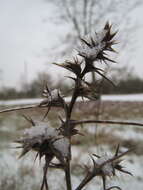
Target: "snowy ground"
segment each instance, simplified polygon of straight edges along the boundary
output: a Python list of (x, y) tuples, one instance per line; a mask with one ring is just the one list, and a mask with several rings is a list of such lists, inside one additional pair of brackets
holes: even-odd
[[(9, 180), (8, 184), (9, 183), (12, 184), (13, 183), (12, 179), (17, 185), (17, 186), (21, 185), (20, 189), (22, 190), (26, 189), (31, 190), (35, 189), (32, 187), (39, 187), (39, 184), (41, 184), (42, 175), (42, 169), (43, 161), (40, 165), (38, 161), (34, 163), (34, 154), (30, 154), (21, 160), (17, 159), (19, 152), (13, 151), (4, 151), (2, 155), (2, 151), (0, 154), (1, 165), (0, 163), (1, 172), (0, 180), (1, 184), (5, 180), (6, 176)], [(121, 187), (124, 190), (128, 189), (133, 190), (142, 190), (143, 184), (143, 179), (142, 175), (143, 169), (143, 156), (139, 156), (139, 157), (134, 155), (130, 159), (130, 156), (126, 156), (126, 161), (124, 161), (127, 170), (131, 172), (134, 176), (127, 176), (123, 174), (117, 173), (117, 177), (114, 177), (110, 179), (108, 179), (108, 183), (107, 184), (109, 188), (112, 185), (117, 185)], [(64, 190), (64, 175), (63, 171), (55, 170), (56, 171), (50, 170), (49, 175), (48, 173), (49, 184), (52, 190)], [(82, 148), (78, 148), (74, 146), (72, 149), (73, 153), (73, 161), (79, 162), (84, 164), (89, 163), (89, 155), (84, 153), (88, 151), (84, 147)], [(102, 182), (100, 178), (97, 178), (87, 185), (85, 189), (91, 190), (98, 189), (102, 190)], [(73, 189), (75, 189), (83, 178), (83, 175), (79, 174), (78, 170), (72, 174)], [(97, 147), (91, 147), (89, 151), (90, 153), (93, 152), (97, 152)], [(10, 190), (8, 188), (1, 189), (1, 186), (0, 187), (1, 190)], [(107, 151), (107, 147), (102, 147), (102, 149), (106, 149)], [(101, 151), (99, 148), (99, 152)]]
[[(132, 153), (126, 156), (123, 164), (125, 164), (126, 170), (130, 171), (134, 176), (127, 176), (123, 174), (118, 174), (118, 177), (114, 177), (114, 180), (108, 179), (108, 186), (114, 185), (118, 185), (124, 190), (128, 189), (133, 190), (142, 190), (143, 188), (143, 128), (130, 126), (129, 127), (115, 126), (106, 127), (106, 129), (104, 125), (101, 130), (100, 136), (102, 137), (100, 145), (92, 145), (88, 144), (90, 139), (91, 138), (87, 139), (87, 144), (77, 145), (73, 145), (72, 150), (73, 157), (72, 164), (72, 168), (74, 171), (72, 174), (73, 189), (75, 189), (80, 182), (84, 178), (80, 170), (74, 167), (75, 164), (82, 163), (84, 164), (91, 163), (90, 160), (89, 154), (96, 153), (100, 155), (104, 152), (113, 153), (114, 149), (110, 147), (116, 142), (111, 142), (114, 140), (119, 140), (123, 141), (122, 151), (129, 145), (127, 143), (131, 144), (133, 141), (139, 147), (137, 153)], [(0, 190), (38, 190), (40, 187), (42, 175), (42, 171), (43, 161), (39, 165), (38, 159), (34, 164), (34, 153), (28, 154), (23, 159), (17, 160), (19, 153), (20, 155), (20, 150), (15, 148), (16, 144), (12, 143), (17, 137), (21, 131), (18, 129), (23, 129), (24, 125), (24, 119), (21, 118), (19, 113), (10, 113), (0, 115)], [(51, 170), (48, 175), (51, 190), (64, 190), (64, 172), (57, 170), (55, 171)], [(131, 116), (132, 121), (138, 120), (135, 114), (137, 114), (141, 111), (139, 107), (141, 104), (137, 102), (137, 106), (132, 108), (139, 109), (137, 113), (132, 113), (132, 110), (128, 103), (123, 102), (124, 108), (122, 111), (122, 116), (118, 113), (121, 117), (120, 119), (125, 115), (123, 112), (131, 112), (127, 117)], [(102, 96), (103, 100), (106, 100), (112, 97), (116, 102), (119, 96), (121, 101), (126, 98), (130, 100), (132, 105), (133, 98), (137, 101), (143, 97), (143, 94), (141, 95), (131, 95), (130, 98), (124, 95), (116, 96)], [(30, 104), (39, 103), (40, 99), (34, 99), (28, 100), (9, 101), (3, 102), (6, 106), (11, 105), (21, 105), (26, 103)], [(92, 190), (96, 189), (103, 190), (102, 186), (101, 179), (97, 178), (87, 185), (84, 189)], [(93, 135), (96, 130), (92, 128), (92, 124), (87, 130), (85, 134)], [(110, 145), (105, 143), (107, 139), (110, 135), (114, 137), (110, 143)], [(30, 110), (28, 114), (35, 115), (36, 119), (39, 112)], [(108, 104), (105, 106), (110, 112), (109, 105), (114, 107), (115, 103), (112, 105), (109, 101)], [(142, 119), (142, 113), (140, 113), (139, 118), (141, 123)], [(103, 138), (103, 132), (105, 139), (102, 143)], [(115, 112), (111, 109), (111, 113)], [(86, 115), (92, 112), (87, 112)], [(119, 109), (121, 110), (123, 104)], [(91, 110), (94, 108), (92, 106)], [(116, 110), (118, 108), (113, 108)]]
[[(101, 96), (101, 100), (106, 101), (132, 101), (130, 102), (137, 101), (143, 101), (143, 94), (129, 94), (125, 95), (103, 95)], [(10, 100), (4, 101), (0, 100), (0, 105), (6, 106), (17, 105), (33, 104), (38, 103), (43, 99), (39, 98), (36, 98), (34, 99), (24, 99), (14, 100)], [(69, 99), (71, 98), (67, 98), (67, 102)], [(79, 100), (81, 100), (80, 98)]]
[(100, 98), (104, 101), (105, 100), (108, 101), (106, 100), (115, 101), (143, 101), (143, 94), (129, 94), (125, 95), (104, 95)]

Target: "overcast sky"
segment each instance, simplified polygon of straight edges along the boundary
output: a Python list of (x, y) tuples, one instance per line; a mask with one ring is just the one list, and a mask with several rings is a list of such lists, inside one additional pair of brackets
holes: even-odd
[[(47, 3), (44, 2), (44, 0), (0, 0), (0, 70), (3, 70), (0, 74), (0, 85), (13, 86), (18, 86), (25, 79), (23, 75), (24, 71), (24, 62), (27, 66), (28, 74), (28, 82), (35, 77), (38, 71), (46, 70), (47, 68), (45, 63), (48, 58), (44, 53), (43, 49), (48, 49), (54, 45), (58, 42), (58, 37), (57, 33), (59, 28), (55, 25), (54, 25), (50, 19), (49, 15), (52, 15), (53, 7)], [(141, 8), (140, 6), (133, 14), (134, 19), (140, 24), (140, 29), (136, 33), (135, 40), (138, 41), (137, 46), (138, 47), (134, 54), (135, 55), (129, 64), (135, 66), (136, 72), (141, 76), (143, 76), (143, 29), (142, 25), (143, 25), (142, 17), (143, 19), (143, 4)]]

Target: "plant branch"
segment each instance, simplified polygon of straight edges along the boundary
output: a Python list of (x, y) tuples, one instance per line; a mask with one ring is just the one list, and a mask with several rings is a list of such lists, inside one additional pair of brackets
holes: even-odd
[[(70, 134), (70, 121), (69, 123), (71, 116), (73, 107), (76, 101), (76, 99), (78, 96), (78, 78), (75, 83), (75, 85), (71, 100), (69, 105), (67, 109), (65, 110), (67, 110), (66, 114), (66, 118), (67, 128), (66, 128), (69, 140), (71, 139)], [(67, 190), (72, 190), (71, 178), (70, 163), (70, 159), (67, 160), (67, 165), (65, 169), (65, 173), (66, 181)], [(70, 153), (71, 151), (71, 143), (70, 145)]]
[(75, 103), (78, 96), (78, 92), (77, 94), (78, 90), (78, 77), (76, 81), (75, 80), (75, 85), (73, 93), (70, 104), (69, 105), (68, 115), (68, 119), (70, 119), (73, 107)]
[[(100, 165), (99, 164), (99, 168), (95, 167), (95, 163), (96, 163), (94, 160), (95, 159), (92, 159), (93, 161), (94, 167), (92, 171), (90, 173), (89, 170), (87, 174), (82, 181), (76, 189), (76, 190), (80, 190), (95, 177), (98, 176), (100, 176), (100, 171), (101, 173), (100, 169), (108, 163), (111, 163), (116, 160), (122, 157), (133, 150), (133, 149), (134, 148), (130, 149), (118, 155), (115, 154), (113, 157), (105, 161)], [(106, 188), (106, 176), (102, 175), (104, 176), (101, 176), (103, 181), (103, 189), (106, 190), (112, 189), (114, 187), (111, 187), (107, 189)], [(113, 186), (119, 189), (121, 189), (117, 187), (119, 186)]]
[(76, 125), (81, 124), (93, 123), (104, 124), (113, 124), (126, 125), (141, 126), (143, 126), (143, 123), (133, 122), (120, 121), (106, 120), (82, 120), (80, 121), (72, 121), (72, 124)]
[(70, 164), (70, 160), (67, 160), (67, 165), (65, 169), (66, 185), (67, 189), (68, 190), (72, 190), (71, 177)]
[(81, 190), (88, 182), (89, 184), (89, 180), (90, 182), (93, 178), (94, 177), (92, 173), (88, 174), (87, 175), (82, 181), (79, 185), (75, 190)]
[(39, 104), (37, 105), (26, 106), (20, 107), (10, 108), (2, 110), (0, 110), (0, 114), (3, 113), (9, 112), (22, 110), (34, 108), (38, 108), (39, 106)]
[(46, 155), (45, 160), (45, 165), (43, 169), (43, 173), (44, 171), (43, 176), (43, 181), (41, 187), (41, 189), (39, 190), (43, 190), (44, 189), (44, 185), (45, 185), (45, 189), (48, 190), (49, 189), (48, 186), (47, 179), (47, 175), (49, 164), (52, 159), (53, 158), (48, 158)]

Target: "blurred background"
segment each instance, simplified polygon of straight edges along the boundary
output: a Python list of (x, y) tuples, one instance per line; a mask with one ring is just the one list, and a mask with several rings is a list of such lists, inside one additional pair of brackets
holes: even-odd
[(0, 23), (1, 27), (0, 34), (0, 99), (11, 99), (33, 97), (37, 97), (41, 96), (41, 85), (43, 86), (44, 81), (48, 82), (50, 86), (55, 87), (61, 85), (66, 90), (70, 84), (66, 82), (64, 77), (67, 73), (64, 71), (51, 64), (52, 62), (56, 62), (71, 58), (74, 53), (80, 38), (88, 34), (101, 30), (107, 21), (113, 24), (113, 29), (118, 32), (117, 39), (118, 43), (115, 48), (118, 52), (116, 55), (117, 64), (110, 65), (109, 77), (115, 81), (117, 88), (104, 88), (104, 93), (120, 94), (125, 93), (143, 93), (143, 67), (142, 63), (143, 57), (142, 51), (143, 45), (142, 46), (143, 38), (142, 36), (143, 28), (142, 16), (143, 4), (141, 0), (136, 0), (132, 2), (128, 0), (115, 0), (99, 1), (93, 0), (87, 1), (81, 0), (75, 1), (67, 0), (53, 0), (52, 2), (47, 0), (12, 0), (0, 0)]
[[(109, 63), (105, 69), (107, 77), (114, 82), (115, 87), (101, 78), (94, 76), (89, 76), (89, 80), (93, 81), (98, 80), (100, 84), (98, 90), (101, 98), (95, 102), (78, 102), (76, 106), (73, 115), (74, 119), (105, 119), (127, 121), (131, 121), (143, 123), (143, 55), (143, 0), (137, 0), (132, 1), (128, 0), (45, 0), (0, 0), (0, 110), (11, 107), (35, 104), (40, 102), (44, 85), (47, 84), (51, 89), (60, 88), (64, 94), (68, 96), (72, 85), (70, 80), (64, 77), (70, 74), (52, 63), (55, 62), (61, 63), (65, 60), (70, 59), (77, 53), (76, 50), (82, 37), (101, 31), (107, 21), (112, 24), (113, 31), (118, 31), (116, 38), (117, 43), (115, 46), (116, 54), (111, 56), (118, 63)], [(76, 167), (76, 163), (84, 163), (89, 161), (89, 157), (86, 153), (97, 153), (100, 155), (104, 151), (112, 154), (119, 142), (123, 151), (135, 145), (136, 149), (127, 158), (126, 164), (127, 170), (133, 173), (134, 177), (125, 177), (119, 174), (120, 178), (112, 179), (109, 185), (118, 184), (122, 189), (138, 190), (142, 190), (143, 184), (143, 127), (115, 125), (116, 126), (106, 125), (88, 125), (88, 128), (79, 128), (86, 136), (73, 138), (73, 159), (72, 168), (74, 171), (72, 174), (73, 186), (76, 187), (82, 178), (82, 171)], [(4, 113), (0, 114), (0, 190), (36, 190), (40, 187), (42, 166), (39, 166), (39, 162), (33, 163), (35, 157), (34, 153), (20, 160), (17, 159), (21, 151), (15, 149), (16, 145), (13, 141), (20, 137), (22, 132), (25, 128), (29, 127), (29, 123), (22, 116), (27, 115), (33, 119), (37, 120), (41, 120), (46, 111), (45, 109), (31, 109), (14, 112)], [(50, 187), (55, 190), (64, 189), (64, 175), (59, 171), (55, 171), (49, 174)], [(49, 114), (47, 120), (53, 127), (57, 127), (59, 123), (58, 117), (59, 113), (59, 109), (53, 109)], [(86, 187), (90, 190), (93, 190), (95, 186), (101, 189), (101, 181), (99, 179)], [(59, 177), (55, 183), (55, 176)], [(104, 63), (100, 66), (104, 68)]]

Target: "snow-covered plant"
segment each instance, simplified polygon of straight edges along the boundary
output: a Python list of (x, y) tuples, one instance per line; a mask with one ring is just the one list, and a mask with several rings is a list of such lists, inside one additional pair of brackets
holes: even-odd
[[(116, 43), (114, 39), (116, 32), (112, 32), (112, 26), (107, 22), (101, 32), (96, 33), (92, 36), (87, 36), (81, 39), (81, 45), (77, 49), (78, 55), (71, 61), (66, 61), (62, 64), (56, 63), (55, 64), (71, 72), (72, 76), (68, 76), (73, 82), (73, 86), (71, 90), (71, 97), (70, 101), (66, 101), (64, 95), (60, 91), (60, 89), (49, 89), (48, 85), (44, 88), (43, 93), (44, 99), (40, 102), (38, 106), (30, 106), (29, 108), (47, 108), (46, 114), (44, 116), (42, 121), (36, 121), (26, 116), (24, 117), (32, 124), (31, 128), (26, 129), (23, 135), (20, 139), (16, 140), (16, 142), (21, 144), (22, 152), (20, 157), (25, 156), (26, 153), (33, 150), (37, 153), (35, 158), (39, 157), (39, 159), (44, 158), (45, 160), (45, 164), (43, 172), (43, 180), (41, 186), (41, 190), (48, 189), (48, 185), (47, 174), (48, 168), (59, 168), (65, 172), (66, 188), (68, 190), (72, 190), (71, 173), (71, 162), (72, 158), (71, 145), (72, 136), (81, 134), (77, 128), (76, 129), (77, 125), (89, 123), (109, 123), (132, 124), (125, 122), (110, 121), (88, 120), (76, 120), (72, 117), (73, 109), (78, 97), (87, 98), (91, 100), (96, 101), (98, 96), (97, 88), (97, 84), (93, 85), (86, 78), (87, 73), (94, 72), (96, 73), (108, 81), (111, 82), (105, 75), (103, 70), (99, 67), (95, 66), (97, 62), (107, 64), (115, 61), (109, 58), (108, 52), (115, 52), (112, 46)], [(77, 187), (76, 190), (80, 190), (84, 188), (89, 182), (96, 178), (96, 176), (100, 176), (103, 181), (103, 190), (107, 190), (115, 188), (120, 189), (121, 188), (117, 186), (113, 186), (107, 189), (106, 182), (107, 177), (110, 177), (116, 175), (116, 170), (127, 174), (131, 173), (125, 170), (124, 170), (122, 164), (121, 166), (122, 157), (126, 155), (130, 150), (124, 152), (120, 152), (118, 146), (114, 155), (110, 156), (106, 153), (103, 154), (103, 156), (99, 156), (94, 153), (90, 156), (93, 164), (89, 166), (85, 164), (85, 176), (81, 182)], [(64, 114), (63, 118), (59, 115), (60, 125), (55, 128), (45, 121), (44, 120), (47, 116), (49, 112), (53, 107), (57, 107), (62, 109)], [(27, 109), (29, 107), (24, 107), (22, 108), (16, 108), (11, 110)], [(9, 109), (2, 112), (12, 111)], [(56, 157), (57, 162), (54, 161)]]

